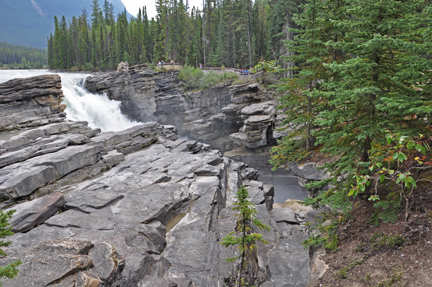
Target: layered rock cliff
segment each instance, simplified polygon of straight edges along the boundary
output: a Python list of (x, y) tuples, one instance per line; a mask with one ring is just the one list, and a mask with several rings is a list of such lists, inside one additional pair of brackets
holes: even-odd
[[(221, 153), (198, 141), (178, 139), (175, 126), (164, 126), (153, 122), (139, 125), (121, 132), (104, 132), (89, 128), (86, 122), (74, 122), (64, 119), (60, 78), (56, 76), (43, 76), (33, 78), (10, 81), (1, 85), (0, 99), (17, 115), (34, 115), (23, 122), (23, 116), (1, 115), (0, 121), (8, 123), (1, 133), (0, 152), (0, 196), (3, 210), (12, 208), (17, 210), (11, 221), (15, 235), (7, 238), (13, 243), (3, 250), (9, 255), (0, 260), (1, 266), (19, 258), (23, 261), (18, 278), (3, 281), (8, 286), (223, 286), (235, 273), (233, 264), (226, 263), (224, 259), (235, 256), (236, 249), (219, 246), (220, 240), (235, 228), (235, 216), (231, 209), (237, 189), (242, 185), (246, 186), (257, 208), (259, 219), (272, 228), (263, 234), (269, 245), (261, 245), (251, 262), (256, 268), (250, 274), (250, 281), (259, 286), (305, 286), (309, 278), (309, 255), (299, 243), (307, 237), (307, 229), (299, 223), (312, 220), (317, 212), (310, 209), (297, 210), (284, 206), (273, 207), (274, 188), (258, 181), (258, 173), (244, 164), (223, 157)], [(248, 91), (256, 88), (248, 86), (241, 88)], [(262, 104), (266, 111), (270, 105)]]
[(257, 84), (232, 85), (228, 83), (220, 84), (207, 90), (186, 93), (181, 87), (177, 77), (178, 72), (157, 73), (142, 66), (136, 66), (127, 71), (119, 72), (104, 73), (87, 78), (85, 86), (92, 93), (106, 93), (109, 98), (121, 101), (121, 111), (132, 119), (144, 122), (155, 120), (160, 123), (174, 125), (179, 128), (180, 135), (209, 143), (214, 147), (223, 151), (232, 149), (237, 146), (244, 146), (248, 148), (255, 148), (265, 146), (272, 143), (274, 127), (276, 121), (275, 100), (273, 95), (264, 90)]

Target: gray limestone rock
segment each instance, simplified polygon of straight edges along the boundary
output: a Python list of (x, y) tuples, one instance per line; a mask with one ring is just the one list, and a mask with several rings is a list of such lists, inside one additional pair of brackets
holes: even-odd
[(138, 287), (176, 287), (179, 286), (175, 283), (159, 277), (154, 277), (146, 276), (138, 283)]
[(317, 164), (315, 163), (307, 163), (302, 165), (298, 165), (298, 164), (293, 162), (289, 162), (288, 164), (287, 162), (287, 167), (291, 170), (293, 174), (299, 177), (309, 180), (322, 180), (328, 178), (328, 174), (324, 172), (325, 171), (321, 169), (317, 169)]
[[(2, 109), (0, 113), (0, 131), (8, 131), (22, 128), (35, 127), (53, 122), (63, 121), (64, 117), (64, 113), (65, 105), (61, 104), (61, 99), (63, 95), (61, 88), (61, 78), (57, 75), (44, 75), (23, 79), (14, 79), (4, 83), (0, 83), (0, 104), (2, 104)], [(15, 140), (15, 144), (19, 143)]]
[(16, 233), (26, 231), (40, 224), (44, 223), (47, 219), (53, 215), (63, 206), (65, 201), (62, 194), (60, 192), (56, 192), (51, 194), (26, 202), (16, 205), (12, 209), (16, 210), (12, 217), (9, 221), (12, 226), (12, 231)]
[(306, 234), (301, 234), (293, 237), (284, 238), (278, 241), (276, 245), (268, 254), (269, 259), (268, 264), (269, 270), (271, 274), (271, 280), (274, 286), (282, 286), (303, 287), (307, 285), (310, 273), (310, 261), (308, 251), (304, 249), (301, 243), (309, 236)]
[(30, 194), (38, 188), (45, 186), (46, 184), (54, 182), (58, 175), (57, 171), (54, 167), (42, 165), (43, 166), (35, 166), (27, 168), (7, 168), (3, 169), (3, 174), (0, 174), (0, 198), (4, 200), (12, 198), (16, 198), (26, 196)]
[(9, 131), (0, 142), (0, 196), (1, 200), (33, 198), (43, 194), (54, 192), (43, 197), (11, 207), (18, 210), (12, 220), (18, 231), (27, 231), (10, 236), (11, 244), (3, 249), (10, 256), (0, 259), (2, 265), (18, 258), (23, 260), (18, 278), (6, 282), (7, 286), (151, 286), (222, 286), (235, 272), (235, 265), (227, 264), (225, 259), (236, 256), (236, 249), (220, 246), (220, 240), (236, 228), (235, 211), (231, 210), (238, 188), (243, 185), (247, 187), (258, 212), (258, 218), (270, 227), (270, 231), (260, 231), (269, 244), (265, 246), (259, 243), (259, 251), (250, 258), (256, 272), (250, 279), (258, 286), (304, 286), (309, 260), (300, 243), (307, 234), (296, 221), (309, 221), (313, 213), (308, 211), (295, 213), (289, 208), (273, 208), (274, 187), (258, 182), (258, 171), (224, 157), (208, 145), (194, 140), (178, 139), (176, 127), (160, 125), (149, 121), (156, 119), (165, 124), (174, 124), (190, 138), (208, 140), (223, 138), (219, 143), (227, 148), (235, 146), (229, 143), (228, 135), (239, 134), (242, 146), (257, 147), (268, 144), (271, 140), (276, 116), (272, 97), (256, 85), (220, 85), (206, 91), (183, 94), (175, 73), (157, 73), (143, 67), (131, 67), (128, 71), (101, 74), (86, 80), (90, 91), (106, 92), (110, 98), (122, 101), (122, 108), (132, 118), (148, 122), (123, 131), (102, 133), (97, 129), (90, 129), (86, 122), (72, 122), (64, 119), (59, 78), (53, 77), (11, 82), (7, 85), (0, 85), (0, 99), (8, 108), (0, 112), (0, 130)]
[(317, 282), (325, 273), (329, 268), (329, 267), (321, 257), (323, 257), (326, 253), (325, 248), (320, 248), (314, 252), (313, 255), (311, 263), (311, 272), (310, 276), (309, 281), (306, 287), (311, 287), (316, 286)]
[(271, 212), (270, 210), (270, 216), (277, 222), (284, 222), (297, 224), (298, 223), (294, 211), (290, 208), (279, 207), (275, 207)]
[(48, 240), (22, 250), (16, 254), (10, 254), (11, 258), (7, 258), (11, 261), (19, 258), (24, 262), (19, 267), (19, 276), (11, 280), (9, 279), (3, 281), (7, 286), (16, 287), (29, 286), (45, 286), (56, 282), (80, 270), (85, 270), (93, 265), (91, 257), (87, 255), (89, 251), (93, 246), (90, 241), (72, 240)]
[[(133, 69), (120, 73), (113, 72), (100, 74), (87, 78), (85, 85), (88, 90), (95, 93), (105, 92), (109, 98), (121, 101), (121, 110), (132, 119), (144, 122), (155, 120), (160, 123), (174, 125), (179, 129), (179, 133), (194, 139), (207, 142), (212, 141), (219, 148), (223, 150), (231, 148), (236, 145), (240, 145), (255, 148), (264, 146), (271, 142), (275, 117), (275, 103), (272, 95), (266, 92), (256, 84), (250, 85), (238, 85), (222, 84), (203, 91), (184, 93), (177, 78), (177, 72), (158, 73), (143, 67), (138, 69)], [(231, 137), (231, 144), (223, 143), (217, 145), (216, 140), (237, 132), (241, 127), (245, 137), (238, 135)]]
[(104, 282), (108, 284), (112, 284), (113, 280), (117, 277), (124, 267), (124, 257), (119, 255), (114, 248), (114, 247), (107, 243), (103, 242), (96, 244), (89, 253), (89, 256), (92, 258), (93, 264), (91, 271), (94, 274)]

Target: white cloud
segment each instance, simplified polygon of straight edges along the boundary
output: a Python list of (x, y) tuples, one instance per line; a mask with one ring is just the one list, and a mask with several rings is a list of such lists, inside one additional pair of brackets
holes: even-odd
[[(135, 16), (138, 14), (138, 10), (144, 6), (148, 7), (147, 8), (147, 12), (149, 19), (156, 16), (155, 4), (155, 0), (122, 0), (122, 1), (126, 7), (129, 13)], [(189, 5), (191, 9), (194, 6), (202, 8), (202, 0), (189, 0)], [(183, 1), (186, 2), (186, 0)]]

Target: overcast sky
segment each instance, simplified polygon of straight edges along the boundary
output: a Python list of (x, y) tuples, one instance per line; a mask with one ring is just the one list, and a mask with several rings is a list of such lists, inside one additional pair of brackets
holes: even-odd
[[(135, 16), (138, 14), (138, 9), (141, 7), (146, 6), (149, 19), (151, 19), (151, 17), (155, 17), (156, 13), (155, 6), (155, 0), (122, 0), (122, 1), (126, 7), (129, 13)], [(198, 7), (202, 7), (202, 0), (189, 0), (189, 7), (191, 8), (194, 6)], [(184, 3), (186, 3), (186, 0), (184, 0)]]

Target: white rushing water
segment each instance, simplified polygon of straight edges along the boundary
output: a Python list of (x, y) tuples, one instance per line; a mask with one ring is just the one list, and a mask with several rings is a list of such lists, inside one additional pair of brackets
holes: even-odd
[[(101, 95), (93, 94), (87, 91), (83, 86), (85, 79), (90, 74), (78, 73), (58, 73), (61, 77), (64, 96), (63, 102), (67, 107), (65, 111), (68, 119), (76, 121), (87, 121), (92, 128), (99, 128), (103, 131), (118, 131), (126, 129), (138, 124), (138, 122), (132, 121), (122, 114), (120, 110), (120, 102), (109, 99), (106, 94)], [(0, 70), (0, 83), (17, 78), (24, 78), (46, 74), (54, 74), (46, 70)]]

